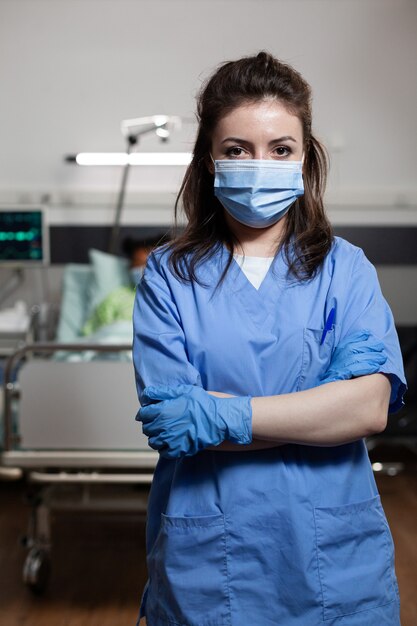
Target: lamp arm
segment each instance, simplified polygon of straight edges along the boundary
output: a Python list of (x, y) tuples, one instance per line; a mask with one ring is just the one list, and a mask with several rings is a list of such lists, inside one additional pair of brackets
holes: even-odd
[[(108, 250), (110, 254), (116, 254), (118, 251), (118, 244), (120, 229), (120, 225), (122, 212), (130, 167), (129, 159), (123, 167), (122, 178), (115, 211), (115, 216), (112, 228)], [(129, 135), (127, 138), (127, 155), (131, 153), (132, 149), (137, 143), (137, 137), (133, 135)]]

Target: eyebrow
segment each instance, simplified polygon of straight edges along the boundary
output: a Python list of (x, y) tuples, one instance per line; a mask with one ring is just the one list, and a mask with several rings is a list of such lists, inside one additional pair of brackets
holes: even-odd
[[(284, 141), (291, 141), (295, 143), (297, 143), (297, 141), (291, 136), (283, 136), (281, 137), (270, 141), (268, 145), (270, 145)], [(228, 137), (222, 141), (221, 144), (228, 142), (235, 142), (240, 143), (251, 144), (251, 142), (241, 138), (235, 137)]]

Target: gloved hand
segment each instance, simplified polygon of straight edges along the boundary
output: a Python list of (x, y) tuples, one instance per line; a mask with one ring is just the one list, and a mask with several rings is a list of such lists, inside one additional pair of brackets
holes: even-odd
[(246, 444), (252, 442), (252, 410), (249, 396), (225, 398), (214, 397), (200, 387), (192, 385), (179, 385), (175, 387), (162, 386), (145, 388), (141, 398), (141, 407), (136, 418), (143, 423), (143, 433), (148, 436), (150, 446), (158, 451), (166, 458), (175, 458), (193, 455), (211, 445), (217, 445), (226, 440), (240, 444)]
[(332, 356), (331, 362), (326, 372), (320, 381), (320, 385), (339, 380), (345, 380), (360, 376), (372, 374), (378, 372), (380, 368), (386, 361), (387, 357), (384, 351), (385, 346), (382, 342), (374, 338), (369, 330), (365, 330), (356, 333), (345, 339), (343, 343), (336, 348)]

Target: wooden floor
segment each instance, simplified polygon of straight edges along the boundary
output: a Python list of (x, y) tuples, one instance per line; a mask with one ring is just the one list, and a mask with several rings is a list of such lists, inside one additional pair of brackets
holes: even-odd
[[(146, 577), (144, 524), (135, 516), (124, 516), (68, 513), (56, 515), (53, 522), (52, 574), (47, 592), (41, 597), (34, 596), (21, 582), (21, 573), (26, 552), (19, 540), (26, 531), (28, 508), (25, 498), (25, 486), (21, 483), (0, 483), (0, 626), (135, 626), (140, 596)], [(406, 455), (400, 450), (389, 450), (382, 453), (386, 459), (406, 460), (406, 471), (396, 476), (377, 476), (378, 485), (396, 545), (396, 566), (402, 602), (402, 626), (417, 626), (417, 463), (411, 455)], [(373, 457), (382, 458), (379, 451)]]

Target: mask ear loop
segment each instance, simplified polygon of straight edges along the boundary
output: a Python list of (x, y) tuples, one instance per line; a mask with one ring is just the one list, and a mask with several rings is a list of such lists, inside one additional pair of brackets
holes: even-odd
[[(205, 218), (201, 225), (201, 227), (205, 227), (214, 219), (216, 215), (215, 211), (212, 212), (212, 213)], [(214, 167), (213, 171), (209, 173), (211, 173), (214, 177), (215, 171), (215, 161), (212, 156), (210, 151), (209, 155)], [(202, 161), (206, 158), (202, 157), (201, 159)], [(208, 168), (209, 170), (210, 172), (210, 168)]]

